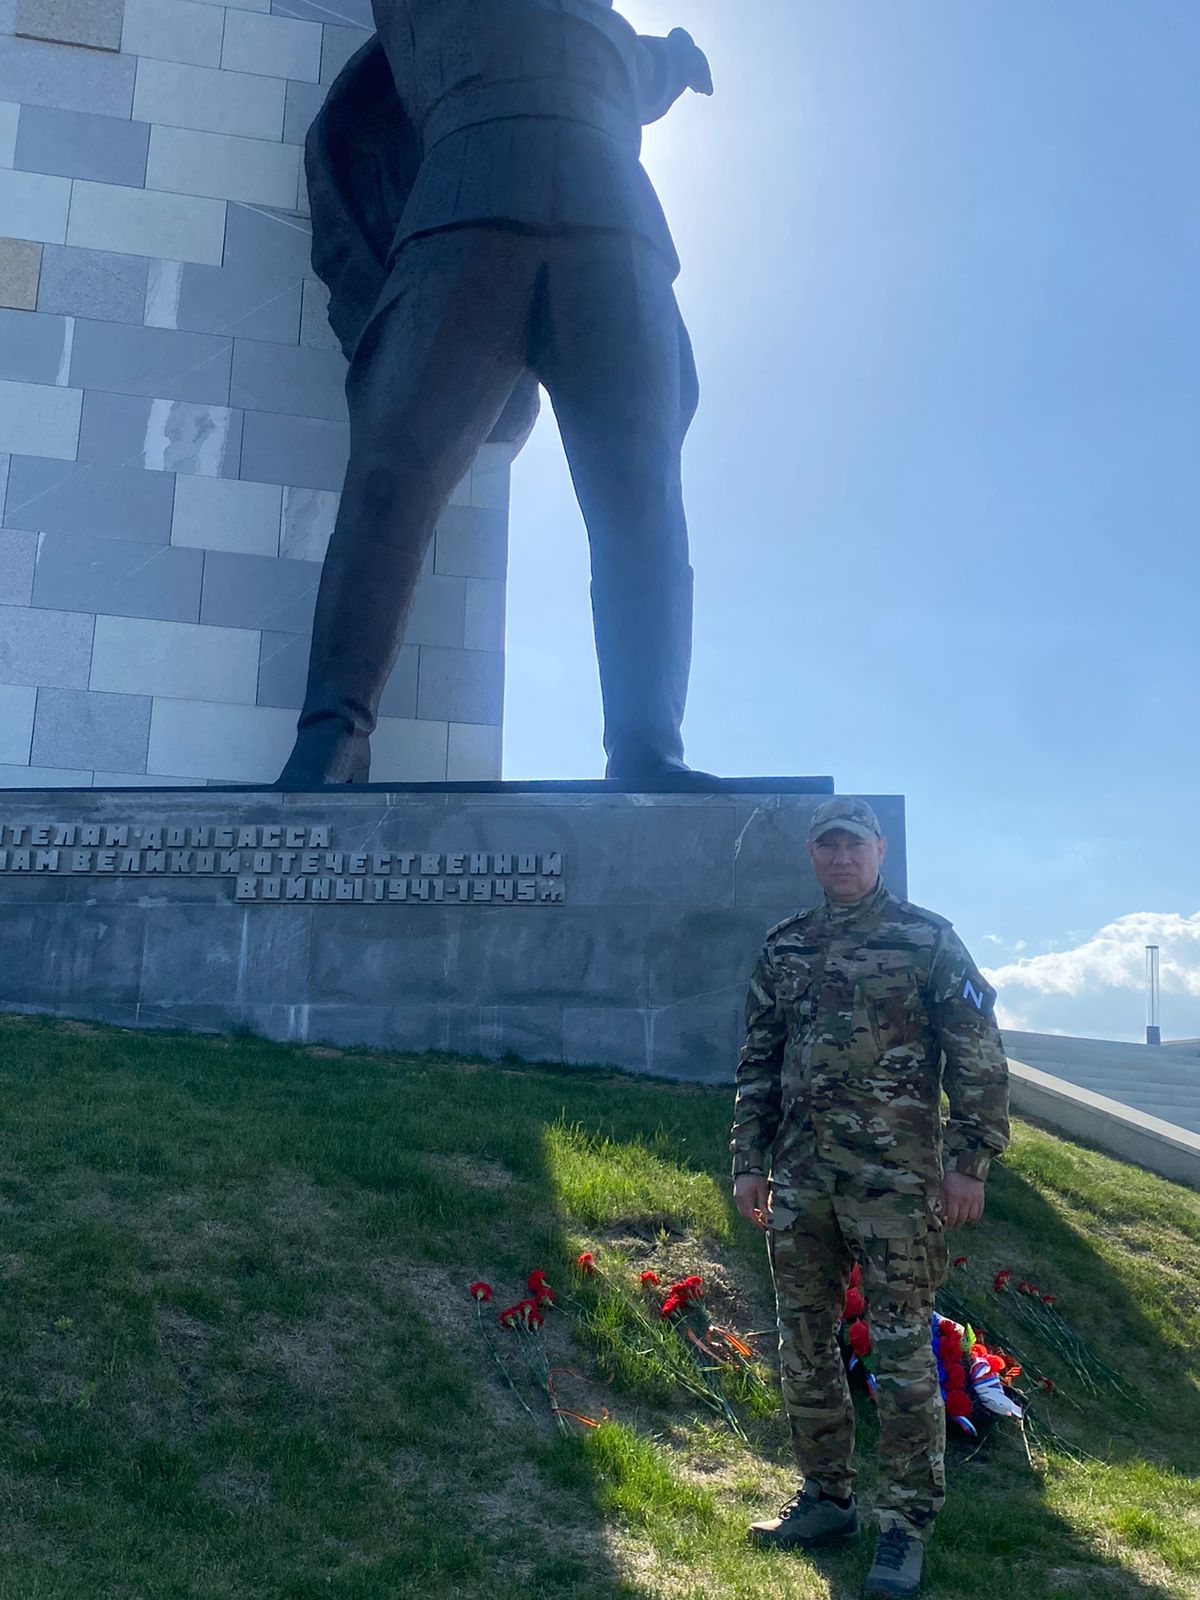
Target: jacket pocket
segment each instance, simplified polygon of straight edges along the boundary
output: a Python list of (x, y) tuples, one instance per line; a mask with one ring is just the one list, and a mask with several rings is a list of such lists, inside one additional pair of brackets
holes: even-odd
[(927, 1021), (916, 976), (909, 968), (868, 975), (857, 980), (855, 986), (855, 1006), (876, 1061), (892, 1050), (904, 1049), (909, 1052), (920, 1043)]

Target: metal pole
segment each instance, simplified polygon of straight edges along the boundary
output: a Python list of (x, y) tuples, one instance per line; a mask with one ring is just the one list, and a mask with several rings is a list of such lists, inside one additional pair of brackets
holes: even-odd
[(1161, 1044), (1159, 966), (1160, 947), (1156, 945), (1146, 945), (1147, 1009), (1146, 1044), (1156, 1046)]

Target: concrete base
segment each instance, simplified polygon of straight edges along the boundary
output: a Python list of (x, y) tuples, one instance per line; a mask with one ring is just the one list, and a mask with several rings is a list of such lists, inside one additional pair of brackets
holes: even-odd
[(1172, 1042), (1155, 1047), (1134, 1043), (1004, 1030), (1005, 1045), (1017, 1060), (1078, 1088), (1123, 1105), (1160, 1122), (1200, 1135), (1200, 1045), (1195, 1041)]
[(1085, 1139), (1113, 1156), (1146, 1168), (1164, 1177), (1200, 1188), (1200, 1136), (1196, 1133), (1009, 1057), (1011, 1108), (1070, 1137)]
[[(0, 1009), (94, 1018), (124, 1025), (226, 1030), (241, 1024), (278, 1039), (605, 1064), (682, 1079), (728, 1081), (740, 1046), (746, 979), (768, 926), (819, 897), (803, 847), (811, 813), (832, 788), (830, 780), (729, 780), (714, 788), (648, 795), (583, 784), (382, 787), (297, 795), (250, 789), (0, 792)], [(905, 893), (904, 812), (899, 797), (870, 797), (891, 842), (886, 879)]]

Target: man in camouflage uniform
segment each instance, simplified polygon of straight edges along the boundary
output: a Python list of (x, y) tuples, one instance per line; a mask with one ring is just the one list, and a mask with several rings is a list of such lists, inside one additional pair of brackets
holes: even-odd
[[(857, 1533), (853, 1480), (854, 1413), (835, 1336), (852, 1263), (861, 1267), (878, 1392), (880, 1439), (879, 1539), (866, 1593), (893, 1598), (915, 1593), (920, 1580), (924, 1540), (944, 1499), (945, 1419), (931, 1344), (930, 1313), (948, 1262), (943, 1230), (980, 1218), (989, 1162), (1008, 1142), (1006, 1057), (993, 1015), (994, 994), (947, 920), (893, 897), (878, 874), (887, 847), (873, 810), (862, 800), (834, 798), (816, 809), (807, 848), (826, 900), (771, 930), (751, 980), (731, 1142), (736, 1202), (742, 1215), (765, 1230), (777, 1298), (783, 1396), (804, 1487), (776, 1519), (754, 1524), (750, 1535), (763, 1545), (814, 1545)], [(947, 1091), (951, 1115), (942, 1130), (941, 1088)], [(943, 1176), (943, 1144), (952, 1164)]]

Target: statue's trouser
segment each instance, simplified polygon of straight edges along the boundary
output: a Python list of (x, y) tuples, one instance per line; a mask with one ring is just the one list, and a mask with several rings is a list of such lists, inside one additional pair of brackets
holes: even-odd
[(605, 714), (605, 749), (633, 759), (679, 758), (691, 646), (692, 584), (680, 474), (682, 440), (680, 323), (668, 265), (648, 244), (631, 235), (592, 229), (538, 237), (500, 228), (470, 227), (431, 234), (404, 244), (352, 361), (346, 384), (351, 416), (351, 453), (342, 502), (320, 582), (301, 735), (332, 719), (361, 734), (373, 730), (380, 696), (396, 658), (436, 522), (525, 370), (532, 369), (551, 395), (590, 539), (594, 620)]
[(768, 1247), (777, 1300), (782, 1393), (800, 1476), (838, 1498), (850, 1494), (853, 1481), (854, 1411), (836, 1335), (853, 1262), (860, 1264), (871, 1340), (869, 1367), (875, 1377), (880, 1429), (876, 1509), (881, 1528), (898, 1527), (925, 1538), (945, 1500), (945, 1414), (930, 1334), (934, 1295), (946, 1275), (947, 1254), (941, 1223), (932, 1207), (901, 1216), (893, 1195), (880, 1198), (850, 1183), (812, 1184), (774, 1182)]

